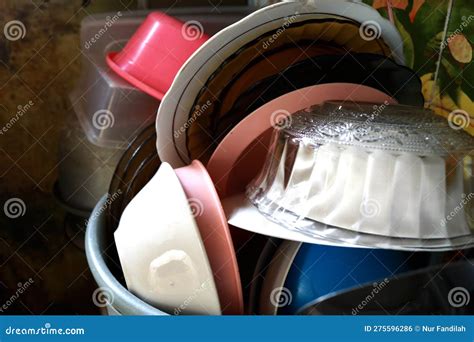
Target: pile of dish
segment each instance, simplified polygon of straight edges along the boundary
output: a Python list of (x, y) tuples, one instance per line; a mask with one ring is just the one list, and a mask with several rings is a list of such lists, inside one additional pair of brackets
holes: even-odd
[[(352, 291), (363, 286), (382, 286), (405, 276), (405, 272), (433, 272), (429, 267), (460, 257), (472, 258), (471, 251), (459, 251), (473, 246), (472, 204), (466, 199), (471, 195), (473, 138), (464, 132), (452, 130), (444, 120), (423, 109), (421, 83), (414, 71), (404, 66), (403, 45), (397, 28), (373, 9), (359, 2), (318, 0), (313, 3), (286, 2), (264, 7), (207, 39), (182, 65), (168, 90), (159, 83), (147, 63), (154, 55), (137, 56), (146, 31), (164, 17), (155, 14), (149, 17), (121, 53), (108, 55), (109, 66), (136, 86), (161, 100), (155, 127), (151, 126), (138, 135), (123, 155), (111, 183), (107, 210), (95, 209), (102, 219), (93, 218), (89, 232), (105, 230), (110, 239), (114, 236), (117, 256), (123, 275), (115, 276), (139, 300), (169, 314), (313, 314), (315, 303), (337, 292)], [(360, 303), (348, 300), (342, 304), (341, 314)], [(93, 269), (98, 267), (92, 256), (94, 246), (89, 246), (88, 257)], [(169, 39), (153, 41), (162, 51)], [(166, 18), (166, 22), (178, 25), (176, 21)], [(372, 30), (366, 30), (367, 23), (372, 23)]]

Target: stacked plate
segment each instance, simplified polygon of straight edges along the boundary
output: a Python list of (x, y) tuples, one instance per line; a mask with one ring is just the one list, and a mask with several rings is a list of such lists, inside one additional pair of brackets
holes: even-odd
[(166, 312), (177, 314), (241, 314), (243, 310), (243, 301), (239, 273), (231, 238), (223, 211), (212, 183), (204, 167), (197, 161), (191, 165), (174, 171), (168, 163), (163, 163), (158, 171), (140, 192), (132, 200), (123, 211), (118, 229), (114, 232), (117, 249), (128, 289), (140, 298)]
[[(244, 311), (239, 271), (226, 219), (212, 183), (204, 167), (197, 161), (192, 165), (174, 171), (167, 163), (162, 163), (156, 152), (156, 133), (154, 127), (148, 126), (132, 140), (118, 164), (110, 184), (108, 198), (98, 212), (106, 211), (107, 233), (115, 236), (115, 249), (108, 251), (108, 255), (120, 261), (124, 277), (123, 281), (131, 292), (139, 298), (170, 314), (240, 314)], [(181, 64), (207, 37), (202, 30), (211, 33), (241, 17), (245, 10), (228, 10), (217, 18), (202, 10), (195, 11), (192, 15), (200, 15), (203, 24), (194, 20), (186, 13), (177, 11), (177, 17), (189, 20), (185, 23), (159, 12), (150, 14), (120, 53), (107, 51), (107, 62), (116, 74), (141, 90), (160, 100)], [(163, 55), (161, 60), (150, 58), (157, 47), (169, 52), (171, 35), (181, 42), (173, 47), (181, 58), (173, 59), (174, 54)], [(161, 69), (155, 78), (147, 76), (142, 70)], [(152, 34), (153, 41), (143, 39)], [(161, 30), (154, 30), (159, 25)]]
[[(352, 79), (362, 81), (384, 61), (376, 60), (376, 56), (390, 58), (399, 64), (403, 63), (402, 41), (395, 27), (371, 7), (360, 3), (323, 0), (314, 5), (295, 2), (281, 3), (266, 7), (257, 11), (211, 38), (186, 62), (166, 96), (159, 110), (156, 124), (157, 132), (157, 147), (161, 158), (167, 161), (174, 167), (185, 165), (195, 158), (207, 163), (218, 143), (224, 136), (246, 113), (238, 113), (238, 119), (229, 116), (245, 103), (247, 108), (252, 108), (252, 102), (244, 99), (238, 100), (246, 91), (259, 94), (251, 89), (259, 84), (272, 84), (268, 77), (280, 77), (279, 89), (283, 81), (284, 90), (329, 82), (347, 82), (351, 78), (344, 77), (339, 79), (331, 74), (341, 74), (338, 70), (344, 70), (343, 63), (337, 63), (348, 54), (374, 54), (373, 58), (360, 56), (368, 59), (364, 77), (360, 73)], [(298, 75), (302, 67), (308, 76), (318, 68), (318, 77), (306, 77), (298, 83), (277, 75), (292, 65), (291, 74)], [(392, 82), (398, 82), (397, 90), (404, 89), (408, 80), (418, 78), (408, 70), (409, 77), (401, 69)], [(267, 99), (284, 94), (270, 89)], [(397, 68), (397, 64), (388, 62), (383, 68)], [(421, 101), (420, 92), (418, 88), (411, 98), (416, 97)], [(374, 25), (375, 32), (370, 29), (365, 33), (368, 24)], [(376, 76), (367, 83), (375, 84)], [(301, 62), (303, 66), (295, 66)]]

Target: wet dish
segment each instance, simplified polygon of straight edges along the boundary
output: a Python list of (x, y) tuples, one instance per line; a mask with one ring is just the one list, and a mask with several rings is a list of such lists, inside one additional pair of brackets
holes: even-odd
[(231, 109), (216, 119), (213, 135), (218, 142), (231, 129), (247, 115), (263, 105), (277, 97), (298, 89), (317, 84), (335, 83), (351, 83), (365, 85), (379, 90), (394, 98), (401, 104), (420, 106), (424, 106), (424, 100), (421, 90), (421, 82), (415, 72), (408, 68), (397, 64), (389, 59), (373, 54), (354, 54), (348, 53), (343, 56), (320, 56), (306, 59), (289, 67), (278, 74), (269, 77), (255, 84), (239, 96)]
[(275, 50), (262, 54), (261, 58), (254, 60), (238, 73), (234, 75), (232, 81), (227, 84), (222, 90), (217, 101), (215, 110), (219, 117), (228, 112), (238, 97), (252, 85), (270, 76), (278, 74), (289, 66), (311, 57), (322, 55), (338, 55), (342, 56), (346, 52), (344, 48), (322, 43), (315, 44), (312, 40), (307, 42), (291, 43)]
[[(268, 65), (273, 74), (277, 74), (291, 65), (292, 58), (296, 62), (295, 57), (285, 58), (274, 51), (285, 52), (293, 50), (294, 56), (301, 58), (333, 54), (336, 61), (346, 54), (353, 52), (370, 52), (378, 55), (387, 56), (389, 49), (384, 50), (372, 40), (370, 44), (359, 35), (359, 25), (351, 21), (323, 16), (323, 18), (310, 20), (300, 25), (293, 25), (286, 29), (260, 38), (258, 42), (242, 48), (224, 62), (209, 78), (207, 82), (202, 88), (193, 105), (194, 110), (189, 113), (189, 128), (186, 132), (189, 157), (207, 161), (205, 151), (211, 142), (209, 134), (215, 138), (212, 128), (220, 111), (225, 113), (226, 108), (222, 108), (226, 89), (239, 82), (243, 72), (247, 71), (255, 64)], [(243, 90), (265, 77), (265, 67), (261, 67), (252, 73), (252, 79)], [(278, 38), (274, 42), (272, 38), (278, 34)]]

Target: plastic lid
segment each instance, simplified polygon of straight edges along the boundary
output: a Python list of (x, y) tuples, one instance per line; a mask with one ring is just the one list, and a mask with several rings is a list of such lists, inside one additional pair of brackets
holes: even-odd
[(371, 150), (388, 150), (402, 153), (407, 152), (415, 153), (419, 155), (443, 155), (471, 151), (474, 147), (474, 138), (447, 120), (426, 109), (416, 107), (399, 105), (338, 102), (327, 102), (320, 106), (314, 106), (293, 115), (289, 124), (282, 128), (283, 134), (298, 140), (303, 140), (308, 144), (318, 145), (332, 143), (343, 145), (360, 147)]

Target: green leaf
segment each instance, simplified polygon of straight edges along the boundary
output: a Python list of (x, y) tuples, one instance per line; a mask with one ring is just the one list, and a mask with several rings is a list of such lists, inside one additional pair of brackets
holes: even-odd
[(414, 46), (413, 41), (410, 35), (404, 27), (402, 23), (395, 16), (395, 24), (402, 38), (405, 58), (406, 60), (406, 66), (407, 66), (413, 69), (415, 56), (414, 51)]
[[(415, 70), (422, 68), (425, 70), (427, 69), (426, 63), (429, 59), (433, 59), (435, 52), (428, 44), (433, 42), (433, 38), (438, 34), (443, 31), (447, 13), (447, 7), (448, 1), (443, 2), (437, 1), (426, 1), (421, 7), (418, 12), (414, 22), (411, 27), (412, 36), (411, 36), (414, 43), (415, 53), (415, 61), (414, 66)], [(432, 65), (432, 61), (428, 63)], [(433, 68), (430, 72), (434, 72)]]

